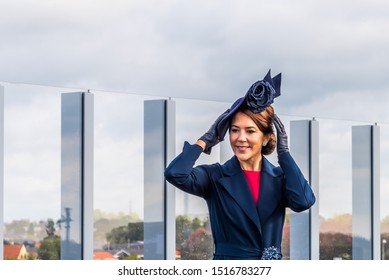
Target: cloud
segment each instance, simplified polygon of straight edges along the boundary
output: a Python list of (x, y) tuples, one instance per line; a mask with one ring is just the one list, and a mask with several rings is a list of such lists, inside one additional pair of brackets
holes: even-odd
[(389, 24), (385, 13), (389, 8), (384, 1), (361, 1), (357, 4), (349, 2), (319, 1), (312, 2), (300, 1), (291, 3), (287, 1), (195, 1), (191, 2), (171, 1), (100, 1), (98, 5), (92, 1), (77, 1), (77, 9), (67, 1), (56, 1), (55, 6), (49, 1), (37, 3), (22, 1), (23, 5), (16, 1), (5, 6), (8, 16), (4, 17), (1, 32), (4, 43), (0, 54), (8, 67), (0, 72), (3, 79), (78, 87), (123, 90), (134, 93), (180, 97), (195, 96), (199, 98), (231, 102), (244, 93), (250, 85), (265, 74), (268, 68), (284, 73), (283, 89), (293, 94), (284, 97), (287, 102), (305, 104), (340, 90), (352, 91), (361, 88), (378, 90), (388, 86), (384, 74), (389, 67), (381, 62), (388, 58), (387, 48), (389, 43), (385, 33)]
[[(352, 91), (333, 90), (335, 91), (331, 94), (325, 95), (318, 95), (317, 98), (308, 103), (304, 103), (288, 102), (288, 100), (283, 98), (277, 98), (275, 106), (277, 111), (287, 115), (306, 116), (311, 116), (324, 119), (345, 120), (359, 122), (364, 124), (385, 123), (389, 121), (388, 115), (385, 108), (389, 105), (389, 98), (386, 93), (387, 89), (374, 90), (360, 89), (356, 89)], [(285, 96), (290, 95), (290, 99), (295, 98), (292, 92), (285, 92)]]

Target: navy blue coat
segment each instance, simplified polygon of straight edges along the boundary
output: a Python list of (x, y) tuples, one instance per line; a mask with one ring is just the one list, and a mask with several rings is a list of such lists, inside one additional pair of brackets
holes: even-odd
[(297, 212), (303, 211), (311, 207), (316, 200), (310, 186), (288, 151), (279, 156), (279, 167), (275, 167), (264, 156), (262, 164), (259, 201), (255, 206), (247, 181), (235, 155), (223, 165), (217, 163), (209, 165), (201, 165), (194, 167), (196, 161), (202, 152), (202, 148), (196, 144), (191, 145), (185, 141), (183, 152), (174, 159), (165, 170), (165, 177), (171, 184), (184, 191), (204, 198), (207, 202), (211, 227), (215, 247), (214, 259), (282, 259), (281, 247), (282, 235), (285, 216), (285, 208), (288, 207)]

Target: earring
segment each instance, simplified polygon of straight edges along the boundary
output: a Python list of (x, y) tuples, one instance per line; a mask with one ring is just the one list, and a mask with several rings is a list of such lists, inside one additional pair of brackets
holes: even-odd
[(267, 144), (267, 142), (263, 142), (262, 146), (265, 147)]

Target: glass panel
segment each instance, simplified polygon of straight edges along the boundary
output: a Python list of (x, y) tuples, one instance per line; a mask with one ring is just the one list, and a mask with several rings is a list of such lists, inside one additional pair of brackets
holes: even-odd
[[(4, 147), (4, 259), (59, 259), (60, 253), (60, 232), (58, 222), (60, 218), (60, 155), (61, 139), (60, 131), (61, 97), (62, 89), (58, 88), (44, 87), (13, 84), (4, 84), (5, 92), (5, 122)], [(17, 255), (12, 253), (16, 249), (21, 254)]]
[(95, 122), (94, 187), (94, 259), (143, 259), (144, 237), (143, 225), (144, 215), (144, 165), (144, 141), (144, 120), (144, 99), (162, 99), (134, 95), (103, 92), (95, 92)]
[(166, 238), (165, 233), (165, 219), (167, 216), (164, 209), (166, 196), (164, 188), (164, 177), (163, 173), (164, 169), (165, 143), (165, 110), (166, 102), (159, 100), (149, 101), (144, 103), (144, 155), (144, 191), (147, 194), (144, 198), (144, 259), (160, 260), (165, 258), (166, 245), (165, 242)]
[(319, 178), (320, 200), (319, 204), (320, 226), (320, 259), (326, 260), (339, 259), (352, 259), (352, 161), (352, 142), (351, 127), (358, 124), (353, 122), (323, 119), (319, 119)]
[(367, 260), (372, 259), (372, 213), (371, 209), (372, 199), (371, 190), (372, 174), (371, 170), (372, 162), (372, 157), (371, 142), (372, 138), (371, 133), (371, 126), (356, 126), (352, 128), (352, 160), (353, 174), (352, 183), (353, 191), (352, 195), (353, 203), (353, 255), (353, 259)]
[(82, 221), (83, 217), (82, 186), (83, 182), (82, 165), (83, 141), (82, 137), (83, 133), (83, 122), (82, 118), (83, 108), (83, 98), (81, 93), (67, 93), (62, 95), (61, 116), (61, 172), (61, 222), (63, 226), (61, 248), (61, 259), (68, 260), (73, 260), (82, 259)]

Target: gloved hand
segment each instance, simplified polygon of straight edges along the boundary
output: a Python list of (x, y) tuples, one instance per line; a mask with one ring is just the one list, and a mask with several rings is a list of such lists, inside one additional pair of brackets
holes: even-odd
[(213, 124), (205, 134), (198, 139), (201, 140), (205, 142), (206, 146), (203, 152), (210, 155), (212, 147), (214, 146), (223, 140), (224, 139), (220, 139), (219, 134), (218, 136), (216, 128), (221, 119), (223, 119), (225, 115), (227, 115), (230, 110), (230, 109), (227, 110), (217, 118)]
[(276, 129), (277, 133), (277, 151), (278, 155), (281, 155), (282, 153), (289, 152), (288, 144), (288, 140), (286, 132), (283, 124), (279, 118), (275, 113), (274, 116), (274, 125)]

